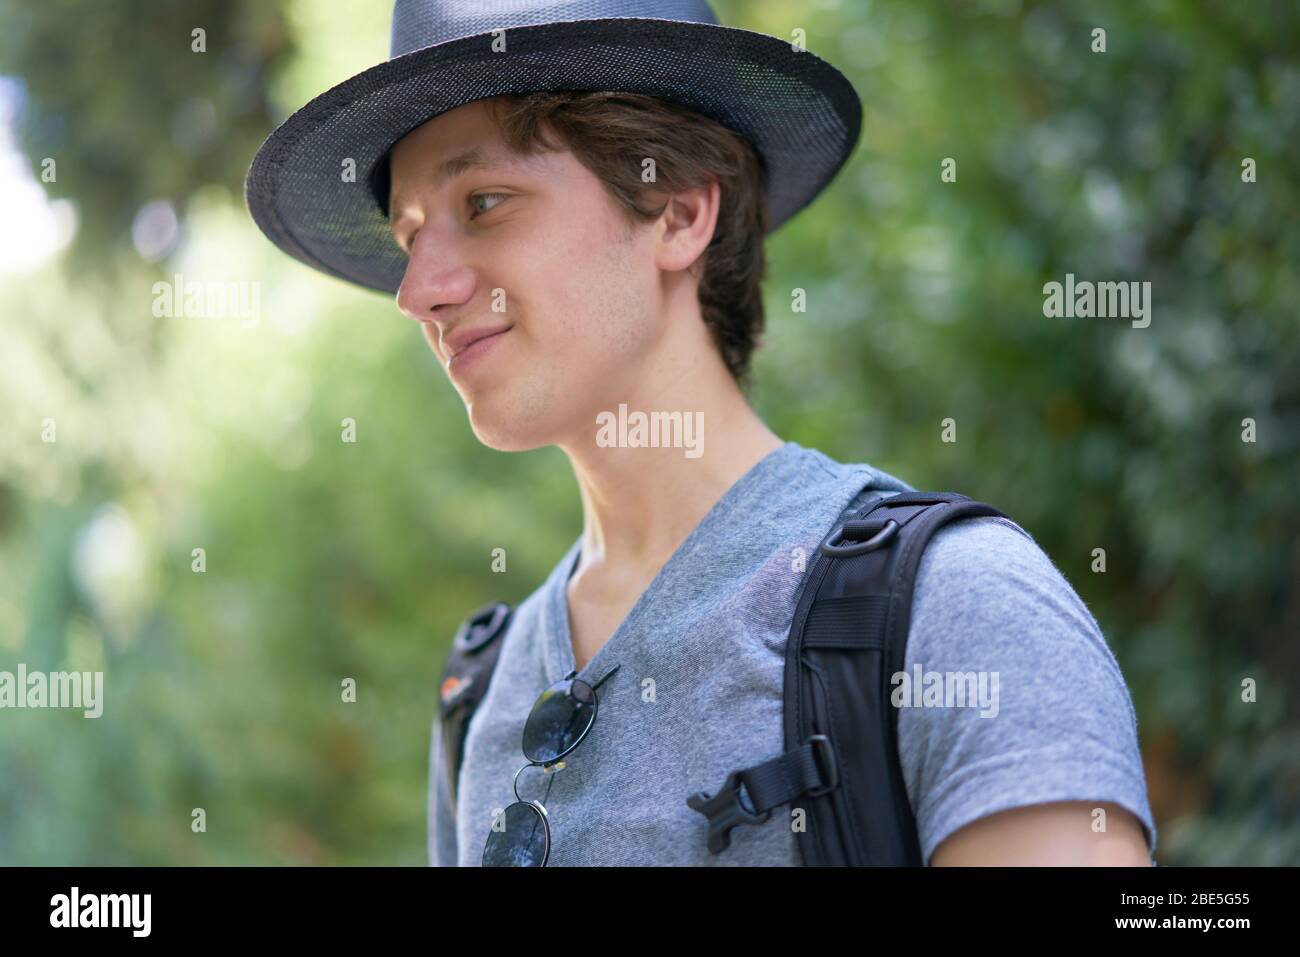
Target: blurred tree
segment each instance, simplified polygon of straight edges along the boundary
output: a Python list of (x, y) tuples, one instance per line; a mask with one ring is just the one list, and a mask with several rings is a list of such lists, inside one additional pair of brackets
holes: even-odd
[(280, 5), (250, 0), (186, 0), (133, 0), (131, 4), (92, 3), (63, 0), (35, 4), (18, 0), (0, 0), (0, 73), (20, 77), (26, 94), (17, 132), (39, 178), (44, 158), (54, 159), (56, 179), (45, 185), (50, 196), (76, 199), (81, 221), (69, 264), (75, 269), (103, 270), (120, 262), (106, 251), (132, 248), (133, 224), (137, 247), (157, 259), (179, 245), (173, 227), (193, 193), (210, 183), (222, 184), (238, 198), (250, 156), (280, 118), (267, 93), (268, 75), (284, 64), (294, 49), (288, 24)]

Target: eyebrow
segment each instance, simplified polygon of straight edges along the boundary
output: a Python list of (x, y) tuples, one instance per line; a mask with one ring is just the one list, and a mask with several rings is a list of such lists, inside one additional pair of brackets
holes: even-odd
[(434, 190), (439, 189), (447, 182), (470, 171), (500, 169), (511, 165), (510, 159), (499, 152), (486, 149), (481, 146), (473, 146), (443, 161), (436, 169), (431, 180)]
[(447, 182), (467, 172), (474, 170), (499, 168), (508, 165), (508, 160), (499, 153), (489, 151), (480, 146), (475, 146), (442, 162), (435, 173), (433, 179), (433, 188), (439, 188)]

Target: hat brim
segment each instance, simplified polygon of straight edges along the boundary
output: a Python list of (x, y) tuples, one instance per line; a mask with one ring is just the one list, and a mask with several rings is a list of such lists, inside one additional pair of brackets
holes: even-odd
[[(491, 53), (492, 33), (461, 38), (410, 52), (370, 68), (311, 100), (268, 136), (253, 159), (245, 183), (245, 199), (254, 221), (277, 246), (298, 260), (334, 276), (374, 290), (396, 293), (408, 259), (392, 238), (384, 208), (387, 198), (376, 196), (371, 178), (394, 144), (414, 128), (448, 110), (489, 96), (559, 90), (635, 92), (659, 97), (697, 111), (746, 136), (755, 147), (766, 172), (769, 230), (774, 230), (810, 202), (830, 182), (852, 152), (861, 128), (861, 102), (843, 73), (815, 55), (770, 35), (720, 25), (644, 18), (569, 21), (508, 28), (506, 53)], [(346, 159), (354, 160), (355, 179), (344, 177)]]

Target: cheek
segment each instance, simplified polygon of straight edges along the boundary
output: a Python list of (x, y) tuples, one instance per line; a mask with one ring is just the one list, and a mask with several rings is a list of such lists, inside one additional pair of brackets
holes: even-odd
[(599, 370), (642, 353), (651, 339), (654, 298), (653, 273), (647, 267), (647, 255), (635, 241), (628, 242), (618, 232), (608, 239), (593, 241), (591, 230), (584, 238), (564, 247), (554, 260), (545, 281), (551, 292), (543, 306), (549, 318), (544, 334), (554, 330), (554, 343), (563, 350), (563, 364), (580, 375), (587, 373), (602, 374)]
[(621, 215), (604, 195), (575, 187), (572, 202), (546, 212), (547, 228), (525, 223), (517, 238), (500, 250), (500, 261), (506, 268), (493, 281), (514, 290), (523, 327), (521, 354), (528, 353), (529, 374), (569, 383), (577, 381), (594, 384), (618, 374), (610, 369), (629, 365), (645, 352), (654, 334), (652, 322), (659, 296), (647, 230), (629, 238)]

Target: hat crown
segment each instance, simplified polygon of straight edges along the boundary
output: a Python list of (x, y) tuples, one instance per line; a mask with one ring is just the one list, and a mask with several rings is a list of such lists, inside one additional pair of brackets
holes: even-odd
[(706, 0), (568, 0), (564, 2), (544, 2), (538, 0), (396, 0), (391, 25), (390, 59), (419, 49), (465, 37), (489, 33), (493, 30), (563, 21), (631, 17), (637, 17), (717, 24), (718, 20)]

